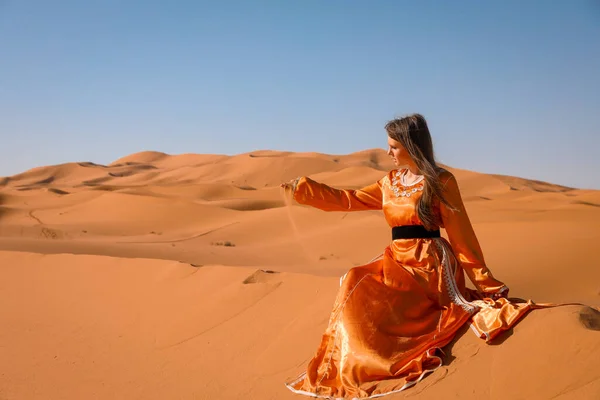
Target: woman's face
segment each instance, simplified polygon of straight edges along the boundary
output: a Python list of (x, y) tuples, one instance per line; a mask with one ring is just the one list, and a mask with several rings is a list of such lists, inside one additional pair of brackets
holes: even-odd
[(410, 156), (404, 147), (401, 143), (389, 137), (388, 138), (388, 149), (387, 154), (393, 159), (396, 166), (400, 166), (407, 165), (411, 160)]

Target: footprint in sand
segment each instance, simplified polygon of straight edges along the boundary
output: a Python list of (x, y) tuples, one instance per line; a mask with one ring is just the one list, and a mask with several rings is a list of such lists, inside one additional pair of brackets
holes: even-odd
[(41, 231), (41, 236), (45, 238), (46, 239), (62, 239), (64, 233), (58, 230), (43, 227)]
[(585, 307), (580, 311), (579, 316), (579, 320), (585, 328), (591, 330), (600, 331), (600, 311), (590, 307)]

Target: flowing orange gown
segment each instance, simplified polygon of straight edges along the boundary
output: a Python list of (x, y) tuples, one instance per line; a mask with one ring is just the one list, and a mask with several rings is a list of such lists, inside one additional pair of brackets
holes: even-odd
[[(487, 268), (477, 239), (464, 206), (455, 176), (443, 169), (440, 174), (446, 198), (457, 211), (453, 211), (438, 201), (434, 208), (449, 239), (439, 238), (393, 240), (379, 257), (365, 265), (350, 269), (344, 276), (324, 335), (316, 353), (303, 373), (285, 384), (295, 393), (324, 398), (374, 398), (400, 391), (412, 386), (443, 363), (436, 351), (449, 343), (464, 324), (468, 323), (478, 336), (488, 341), (513, 325), (529, 310), (537, 306), (533, 303), (512, 303), (504, 298), (494, 301), (485, 295), (508, 289)], [(300, 178), (292, 197), (298, 202), (328, 211), (382, 210), (389, 226), (422, 225), (415, 208), (422, 193), (423, 182), (410, 186), (401, 186), (398, 181), (405, 169), (392, 171), (375, 183), (359, 190), (339, 190), (305, 177)], [(465, 287), (465, 272), (478, 290), (474, 291)]]

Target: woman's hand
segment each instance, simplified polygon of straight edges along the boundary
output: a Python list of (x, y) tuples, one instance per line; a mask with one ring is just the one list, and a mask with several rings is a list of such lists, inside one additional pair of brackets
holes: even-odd
[(510, 288), (506, 287), (504, 288), (498, 292), (494, 293), (491, 293), (487, 296), (493, 300), (497, 300), (501, 298), (505, 298), (506, 299), (508, 297), (509, 289)]
[(284, 188), (285, 191), (291, 190), (292, 195), (295, 191), (297, 185), (300, 178), (299, 177), (294, 179), (293, 179), (288, 182), (280, 184), (280, 188)]

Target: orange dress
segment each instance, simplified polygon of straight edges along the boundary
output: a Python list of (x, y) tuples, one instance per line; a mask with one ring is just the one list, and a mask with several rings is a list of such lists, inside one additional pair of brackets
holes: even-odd
[[(303, 373), (285, 384), (295, 393), (324, 398), (373, 398), (400, 391), (412, 386), (443, 363), (436, 351), (449, 343), (461, 326), (468, 322), (478, 336), (488, 341), (510, 327), (529, 310), (537, 306), (531, 302), (515, 304), (503, 298), (495, 301), (484, 295), (506, 290), (504, 283), (496, 279), (487, 267), (461, 197), (456, 179), (450, 172), (442, 169), (441, 176), (446, 198), (459, 212), (453, 211), (438, 202), (435, 208), (449, 239), (439, 238), (393, 240), (379, 257), (365, 265), (350, 269), (344, 276), (324, 335), (316, 353)], [(399, 186), (397, 180), (406, 170), (394, 170), (375, 183), (359, 190), (339, 190), (305, 177), (300, 178), (293, 195), (297, 202), (328, 211), (382, 210), (389, 226), (422, 225), (416, 213), (416, 204), (422, 193), (423, 182), (407, 187)], [(465, 287), (465, 272), (478, 290), (474, 291)]]

